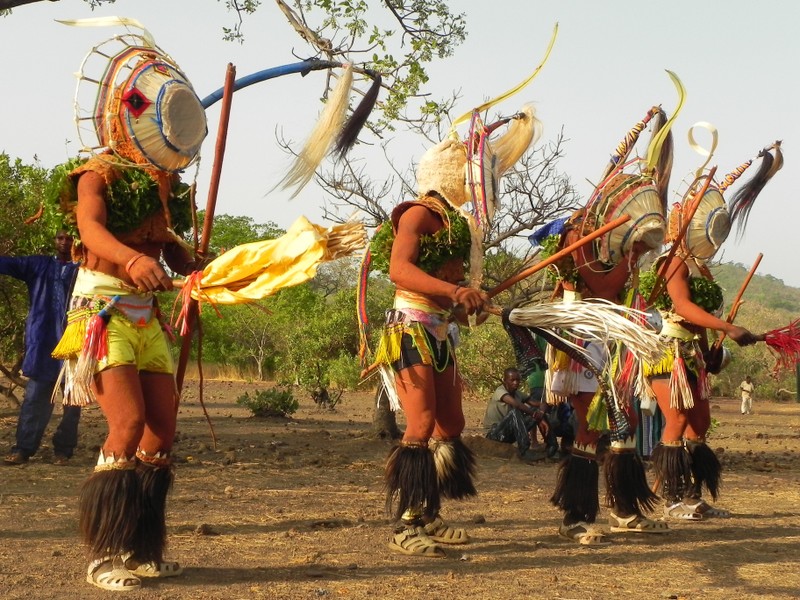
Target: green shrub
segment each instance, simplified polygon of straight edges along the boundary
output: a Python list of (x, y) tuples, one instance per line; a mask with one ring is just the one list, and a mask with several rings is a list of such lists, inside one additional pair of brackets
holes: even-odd
[(331, 386), (343, 390), (355, 390), (361, 383), (361, 369), (358, 358), (350, 354), (342, 353), (337, 358), (330, 361), (328, 367), (328, 378)]
[(490, 395), (501, 382), (504, 370), (509, 367), (516, 367), (516, 361), (509, 337), (498, 320), (491, 318), (486, 323), (473, 328), (461, 327), (461, 344), (457, 347), (456, 352), (459, 366), (459, 370), (464, 378), (469, 395), (484, 398)]
[(254, 397), (250, 397), (249, 393), (245, 393), (237, 398), (236, 403), (249, 409), (254, 416), (259, 417), (264, 417), (277, 416), (286, 417), (296, 412), (299, 407), (299, 403), (293, 396), (292, 392), (288, 389), (273, 388), (268, 390), (262, 390), (257, 392)]

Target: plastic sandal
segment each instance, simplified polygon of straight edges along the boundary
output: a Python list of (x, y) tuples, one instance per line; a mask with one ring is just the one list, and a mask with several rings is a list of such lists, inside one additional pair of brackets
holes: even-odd
[(559, 535), (565, 538), (575, 541), (582, 546), (605, 546), (611, 544), (606, 539), (605, 533), (596, 525), (581, 521), (568, 525), (562, 523), (559, 528)]
[(54, 454), (52, 461), (52, 464), (56, 466), (67, 466), (71, 458), (62, 454)]
[(106, 557), (93, 561), (88, 567), (86, 579), (88, 583), (105, 590), (112, 591), (127, 591), (138, 590), (141, 586), (141, 582), (139, 578), (135, 576), (124, 566), (124, 562), (120, 556)]
[(696, 513), (702, 516), (702, 518), (731, 518), (731, 512), (725, 509), (720, 509), (709, 504), (704, 500), (700, 499), (697, 503), (693, 504), (686, 503), (686, 506), (691, 509)]
[(678, 502), (664, 507), (664, 513), (665, 517), (686, 521), (698, 521), (702, 520), (703, 516), (683, 502)]
[(642, 533), (661, 534), (670, 531), (667, 523), (662, 520), (653, 520), (637, 514), (632, 515), (628, 517), (620, 517), (611, 511), (609, 518), (610, 532), (627, 532)]
[[(178, 562), (172, 561), (164, 561), (160, 563), (156, 563), (155, 561), (139, 563), (134, 559), (129, 557), (125, 562), (125, 566), (129, 569), (131, 573), (139, 577), (153, 578), (158, 577), (174, 577), (183, 574), (183, 569)], [(136, 568), (132, 568), (133, 564), (137, 564)]]
[(4, 464), (9, 465), (20, 465), (24, 464), (28, 462), (28, 458), (19, 452), (13, 452), (7, 456), (3, 460)]
[(445, 544), (462, 544), (469, 543), (470, 539), (465, 529), (452, 527), (445, 523), (438, 515), (432, 522), (424, 526), (424, 531), (433, 541)]
[(446, 556), (444, 550), (429, 537), (422, 526), (410, 526), (392, 536), (388, 545), (392, 550), (403, 554), (437, 558)]

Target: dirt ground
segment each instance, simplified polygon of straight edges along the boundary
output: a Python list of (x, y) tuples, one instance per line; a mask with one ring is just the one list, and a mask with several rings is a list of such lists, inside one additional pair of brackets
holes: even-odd
[[(710, 440), (726, 468), (721, 505), (734, 511), (731, 519), (671, 524), (667, 535), (614, 534), (611, 547), (584, 549), (555, 535), (560, 514), (547, 502), (555, 481), (556, 462), (522, 463), (497, 445), (476, 438), (469, 441), (479, 454), (479, 498), (464, 503), (445, 502), (443, 514), (450, 522), (467, 527), (474, 541), (464, 547), (449, 546), (447, 559), (425, 559), (392, 554), (386, 547), (389, 531), (382, 490), (382, 468), (390, 442), (371, 438), (372, 395), (346, 394), (335, 411), (320, 410), (307, 398), (292, 419), (256, 419), (234, 402), (239, 395), (260, 386), (241, 382), (207, 381), (204, 396), (219, 441), (216, 450), (199, 406), (197, 381), (187, 381), (179, 422), (176, 483), (168, 507), (169, 555), (186, 566), (183, 577), (145, 581), (140, 591), (123, 594), (125, 598), (188, 599), (434, 598), (663, 599), (791, 598), (800, 596), (800, 403), (758, 403), (752, 416), (740, 416), (735, 399), (714, 399), (713, 414), (719, 423)], [(111, 595), (84, 582), (86, 561), (76, 533), (76, 500), (80, 486), (91, 470), (106, 427), (97, 407), (84, 410), (78, 452), (68, 466), (51, 465), (50, 429), (43, 449), (24, 466), (0, 468), (0, 599), (93, 599)], [(4, 454), (13, 442), (17, 408), (0, 397), (0, 442)], [(467, 401), (467, 435), (479, 435), (484, 401)]]

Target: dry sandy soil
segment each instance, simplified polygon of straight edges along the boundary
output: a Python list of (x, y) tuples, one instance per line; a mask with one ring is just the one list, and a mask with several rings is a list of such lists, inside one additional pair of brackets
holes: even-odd
[[(554, 483), (556, 464), (547, 460), (527, 465), (508, 455), (504, 446), (472, 439), (480, 458), (479, 498), (464, 503), (445, 502), (444, 517), (468, 528), (474, 540), (467, 546), (450, 548), (447, 559), (424, 559), (393, 554), (385, 547), (389, 531), (382, 490), (382, 467), (390, 442), (371, 437), (372, 397), (368, 394), (348, 394), (334, 411), (320, 410), (309, 400), (301, 399), (301, 409), (290, 419), (256, 419), (234, 402), (239, 395), (259, 386), (240, 382), (206, 381), (205, 398), (219, 442), (215, 449), (198, 402), (197, 381), (188, 381), (179, 418), (177, 481), (168, 508), (169, 554), (187, 567), (182, 578), (145, 581), (140, 591), (123, 594), (124, 598), (189, 599), (433, 598), (664, 599), (790, 598), (800, 596), (800, 403), (757, 403), (754, 416), (741, 416), (735, 400), (715, 399), (713, 415), (719, 422), (711, 440), (726, 469), (721, 505), (734, 511), (732, 519), (672, 524), (668, 535), (614, 534), (612, 546), (594, 549), (582, 548), (555, 535), (560, 515), (547, 501)], [(6, 599), (93, 599), (111, 595), (85, 583), (85, 557), (76, 533), (76, 500), (80, 485), (91, 470), (104, 435), (104, 421), (96, 407), (84, 411), (78, 453), (68, 466), (52, 466), (48, 446), (23, 467), (0, 467), (0, 597)], [(0, 441), (4, 453), (13, 441), (16, 405), (0, 398)], [(484, 402), (476, 399), (465, 403), (469, 435), (479, 434)]]

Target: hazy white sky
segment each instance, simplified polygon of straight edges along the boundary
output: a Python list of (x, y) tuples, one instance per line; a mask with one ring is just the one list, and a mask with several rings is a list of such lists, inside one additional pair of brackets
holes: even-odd
[[(432, 93), (442, 95), (459, 88), (463, 97), (455, 112), (461, 113), (516, 84), (539, 63), (556, 21), (561, 30), (550, 60), (534, 84), (496, 109), (505, 114), (532, 100), (545, 127), (544, 142), (555, 137), (563, 126), (569, 141), (559, 169), (570, 175), (584, 197), (592, 191), (587, 179), (595, 181), (620, 137), (653, 104), (661, 103), (670, 114), (677, 98), (664, 69), (678, 73), (688, 92), (686, 104), (675, 125), (676, 157), (672, 180), (674, 190), (702, 161), (686, 144), (686, 132), (695, 121), (711, 121), (719, 130), (719, 146), (713, 162), (724, 174), (779, 138), (787, 161), (754, 206), (744, 239), (737, 243), (733, 234), (725, 244), (723, 258), (750, 266), (759, 252), (765, 253), (759, 270), (800, 288), (800, 268), (797, 259), (800, 200), (793, 182), (798, 162), (800, 75), (792, 64), (800, 54), (796, 29), (800, 19), (800, 3), (787, 1), (675, 0), (658, 4), (624, 0), (593, 1), (461, 0), (451, 4), (467, 14), (469, 37), (452, 58), (430, 68)], [(245, 24), (246, 42), (242, 45), (221, 41), (221, 26), (233, 21), (222, 3), (210, 0), (123, 0), (93, 12), (81, 0), (65, 0), (21, 6), (10, 17), (0, 18), (0, 51), (5, 69), (0, 96), (0, 150), (29, 162), (36, 156), (48, 168), (74, 155), (79, 146), (72, 118), (73, 75), (90, 47), (120, 32), (116, 29), (77, 29), (58, 24), (54, 20), (118, 14), (140, 19), (153, 34), (158, 44), (178, 61), (202, 98), (222, 85), (228, 61), (236, 66), (238, 76), (294, 61), (293, 51), (304, 57), (308, 52), (274, 4), (267, 2)], [(238, 92), (234, 99), (217, 213), (250, 216), (258, 222), (273, 221), (286, 228), (300, 213), (319, 223), (323, 194), (311, 185), (291, 203), (282, 192), (268, 193), (285, 171), (289, 159), (276, 148), (275, 131), (279, 127), (287, 137), (300, 142), (311, 129), (318, 112), (323, 73), (312, 73), (308, 77), (290, 76)], [(219, 105), (208, 110), (209, 129), (198, 179), (198, 204), (204, 207), (219, 114)], [(416, 161), (424, 150), (421, 143), (400, 132), (389, 146), (400, 165)]]

